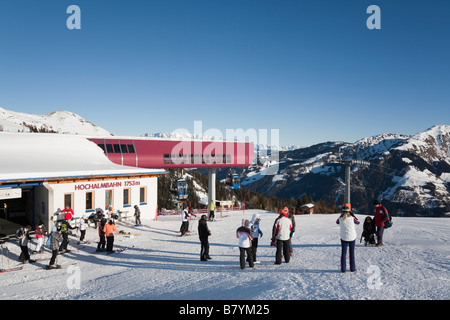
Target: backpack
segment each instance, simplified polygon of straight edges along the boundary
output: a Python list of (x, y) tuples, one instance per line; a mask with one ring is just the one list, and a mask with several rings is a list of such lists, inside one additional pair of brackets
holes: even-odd
[(23, 235), (23, 233), (22, 229), (18, 229), (15, 233), (16, 238), (20, 239)]
[(386, 229), (392, 227), (393, 223), (392, 221), (392, 217), (389, 215), (388, 214), (385, 208), (382, 205), (382, 209), (384, 213), (387, 218), (384, 222), (384, 229)]
[(48, 238), (45, 244), (47, 246), (45, 247), (50, 247), (51, 245), (51, 239), (53, 235), (53, 233), (51, 233)]

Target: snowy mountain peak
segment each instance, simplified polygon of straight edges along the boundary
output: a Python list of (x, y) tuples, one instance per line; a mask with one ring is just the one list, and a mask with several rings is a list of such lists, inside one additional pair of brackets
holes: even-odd
[(7, 132), (53, 132), (67, 134), (74, 134), (94, 136), (112, 136), (112, 134), (104, 129), (99, 127), (76, 114), (71, 112), (62, 110), (40, 115), (11, 111), (5, 109), (0, 107), (0, 131)]

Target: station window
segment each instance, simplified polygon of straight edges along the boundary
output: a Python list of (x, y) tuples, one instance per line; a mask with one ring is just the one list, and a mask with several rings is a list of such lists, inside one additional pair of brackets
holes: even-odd
[(114, 149), (114, 153), (121, 153), (120, 146), (119, 144), (115, 144), (113, 145)]
[(128, 148), (128, 152), (131, 153), (135, 153), (135, 149), (134, 146), (129, 144), (128, 146), (127, 144)]
[(170, 155), (168, 154), (164, 154), (164, 164), (170, 164)]
[(141, 187), (140, 190), (140, 204), (146, 204), (147, 200), (147, 188), (145, 187)]
[(106, 207), (112, 206), (113, 202), (113, 191), (112, 189), (110, 190), (105, 190), (105, 208), (108, 208)]
[(73, 209), (73, 193), (67, 193), (65, 194), (64, 195), (64, 208), (68, 207), (67, 206)]
[(106, 149), (107, 153), (113, 153), (113, 148), (112, 144), (106, 144)]
[(98, 145), (103, 151), (104, 152), (105, 152), (105, 148), (104, 144), (98, 144)]
[(130, 206), (131, 201), (130, 198), (131, 194), (130, 192), (130, 188), (125, 188), (123, 191), (123, 205), (126, 206)]
[(86, 202), (85, 209), (86, 211), (90, 210), (94, 210), (94, 192), (90, 191), (89, 191), (87, 192), (86, 193)]

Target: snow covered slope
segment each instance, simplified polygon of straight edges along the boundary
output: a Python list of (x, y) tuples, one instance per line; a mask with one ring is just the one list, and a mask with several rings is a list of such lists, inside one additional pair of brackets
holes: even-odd
[[(209, 239), (211, 260), (203, 263), (199, 258), (200, 244), (197, 236), (179, 237), (177, 233), (180, 227), (179, 217), (159, 217), (158, 221), (145, 221), (142, 227), (134, 228), (132, 222), (118, 222), (118, 229), (140, 233), (134, 236), (116, 235), (115, 248), (129, 248), (124, 252), (110, 255), (89, 253), (95, 249), (96, 243), (88, 244), (81, 250), (59, 256), (59, 264), (67, 265), (77, 263), (73, 268), (38, 272), (36, 268), (45, 266), (48, 261), (25, 265), (23, 270), (0, 274), (0, 299), (87, 299), (92, 300), (107, 299), (224, 300), (271, 299), (275, 300), (318, 299), (434, 299), (448, 300), (450, 290), (449, 235), (450, 219), (442, 218), (416, 218), (396, 217), (392, 228), (385, 231), (383, 248), (365, 247), (358, 242), (362, 231), (362, 224), (357, 226), (356, 273), (340, 273), (340, 253), (339, 226), (335, 224), (338, 214), (296, 216), (296, 232), (293, 240), (294, 254), (289, 264), (274, 265), (275, 248), (270, 246), (271, 230), (276, 214), (263, 211), (249, 210), (245, 212), (237, 212), (208, 224), (212, 234)], [(258, 256), (259, 263), (252, 269), (240, 270), (236, 233), (242, 218), (250, 219), (253, 213), (260, 213), (263, 236), (259, 241)], [(16, 243), (7, 243), (10, 260), (3, 259), (3, 264), (15, 265), (20, 251)], [(96, 230), (90, 227), (87, 231), (87, 239), (98, 240)], [(50, 257), (48, 250), (39, 257)], [(193, 221), (193, 230), (197, 229), (197, 221)]]
[(112, 134), (107, 131), (84, 119), (78, 115), (68, 111), (58, 111), (42, 115), (37, 115), (19, 112), (10, 111), (0, 107), (0, 131), (9, 132), (30, 132), (34, 130), (44, 132), (54, 132), (68, 134), (74, 134), (94, 136), (111, 136)]

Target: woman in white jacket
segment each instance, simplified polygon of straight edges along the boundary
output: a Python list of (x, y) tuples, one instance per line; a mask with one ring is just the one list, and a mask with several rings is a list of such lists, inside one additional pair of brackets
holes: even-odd
[(341, 216), (337, 219), (336, 223), (340, 225), (340, 229), (341, 247), (342, 248), (341, 255), (341, 271), (346, 273), (346, 262), (347, 248), (349, 247), (350, 272), (356, 272), (355, 257), (355, 243), (357, 236), (355, 225), (360, 224), (359, 220), (351, 214), (350, 209), (345, 205), (342, 210)]

